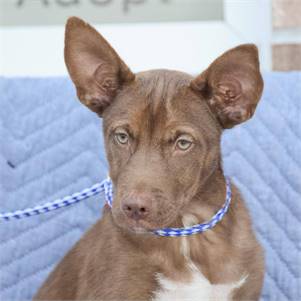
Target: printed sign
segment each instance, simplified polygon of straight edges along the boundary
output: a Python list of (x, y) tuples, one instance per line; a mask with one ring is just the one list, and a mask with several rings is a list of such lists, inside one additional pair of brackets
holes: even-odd
[(66, 20), (69, 16), (78, 16), (92, 23), (116, 23), (139, 22), (160, 22), (189, 21), (222, 20), (223, 16), (223, 0), (0, 0), (0, 26), (47, 25), (57, 25), (64, 24)]

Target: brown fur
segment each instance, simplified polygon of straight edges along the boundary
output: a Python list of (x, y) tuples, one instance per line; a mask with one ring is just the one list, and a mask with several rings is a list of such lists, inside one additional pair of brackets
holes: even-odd
[[(220, 139), (223, 128), (229, 128), (251, 117), (262, 92), (262, 79), (260, 75), (257, 50), (254, 45), (243, 45), (229, 51), (215, 61), (209, 68), (196, 78), (181, 72), (165, 70), (157, 70), (133, 74), (106, 41), (91, 27), (77, 18), (70, 18), (66, 28), (66, 39), (65, 58), (70, 75), (76, 86), (80, 100), (103, 118), (105, 145), (115, 192), (112, 210), (105, 205), (102, 219), (95, 224), (67, 255), (52, 273), (37, 294), (34, 300), (150, 300), (154, 292), (159, 289), (156, 274), (161, 273), (168, 278), (184, 282), (189, 280), (190, 275), (181, 248), (182, 238), (157, 237), (146, 231), (169, 226), (183, 227), (182, 219), (190, 215), (199, 223), (210, 219), (223, 204), (225, 197), (225, 186), (220, 153)], [(238, 191), (233, 186), (233, 197), (229, 211), (220, 223), (207, 232), (187, 237), (190, 250), (190, 258), (212, 284), (235, 282), (248, 274), (245, 283), (233, 293), (233, 300), (257, 300), (260, 294), (264, 272), (262, 250), (253, 233), (248, 212)], [(143, 218), (135, 219), (125, 215), (124, 206), (133, 203), (147, 212)], [(190, 137), (193, 142), (191, 147), (184, 151), (178, 148), (177, 140), (182, 134)], [(116, 128), (128, 132), (128, 142), (122, 146), (116, 139)]]

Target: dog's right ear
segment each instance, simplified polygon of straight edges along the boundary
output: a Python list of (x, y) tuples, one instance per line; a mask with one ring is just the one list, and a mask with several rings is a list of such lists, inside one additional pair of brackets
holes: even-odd
[(105, 39), (92, 27), (79, 18), (72, 17), (67, 20), (65, 35), (65, 62), (70, 76), (76, 87), (78, 97), (82, 103), (101, 116), (105, 108), (109, 106), (115, 97), (117, 90), (121, 88), (122, 84), (133, 80), (135, 76)]

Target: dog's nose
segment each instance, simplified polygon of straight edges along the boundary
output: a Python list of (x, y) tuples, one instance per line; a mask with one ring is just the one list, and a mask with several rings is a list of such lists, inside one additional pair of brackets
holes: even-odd
[(136, 201), (127, 201), (122, 205), (122, 209), (129, 219), (130, 218), (136, 220), (140, 220), (146, 218), (148, 215), (150, 210), (148, 206), (142, 201), (134, 202)]

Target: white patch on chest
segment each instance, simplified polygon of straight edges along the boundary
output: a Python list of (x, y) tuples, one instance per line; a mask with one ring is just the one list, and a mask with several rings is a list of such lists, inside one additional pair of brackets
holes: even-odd
[(192, 270), (192, 278), (190, 282), (176, 282), (169, 279), (159, 274), (158, 273), (157, 278), (161, 287), (154, 295), (153, 301), (175, 301), (179, 300), (184, 301), (222, 301), (231, 300), (231, 294), (232, 290), (241, 286), (245, 282), (246, 276), (236, 283), (222, 284), (216, 284), (214, 285), (209, 282), (199, 270)]
[(211, 284), (191, 260), (189, 256), (189, 245), (186, 238), (184, 236), (182, 243), (182, 247), (181, 251), (186, 259), (188, 267), (191, 271), (191, 278), (189, 282), (179, 282), (171, 280), (167, 278), (161, 274), (156, 275), (160, 288), (159, 290), (154, 293), (153, 301), (215, 301), (222, 301), (231, 300), (231, 294), (233, 290), (240, 287), (245, 281), (247, 277), (243, 277), (242, 279), (238, 281), (233, 283), (221, 284)]

